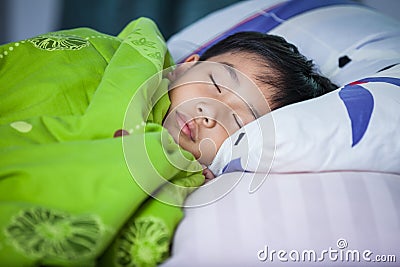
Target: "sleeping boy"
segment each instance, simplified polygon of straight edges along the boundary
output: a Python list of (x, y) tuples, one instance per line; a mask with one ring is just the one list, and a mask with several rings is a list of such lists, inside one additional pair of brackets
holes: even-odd
[[(160, 51), (149, 53), (151, 49), (157, 49), (156, 42), (147, 40), (149, 36), (145, 35), (135, 28), (140, 24), (149, 27), (149, 32), (154, 32), (154, 25), (142, 19), (129, 25), (117, 38), (93, 32), (86, 33), (87, 29), (80, 29), (51, 33), (0, 47), (4, 50), (0, 55), (0, 62), (3, 84), (1, 89), (0, 124), (8, 124), (18, 127), (27, 122), (19, 120), (43, 116), (49, 116), (62, 126), (34, 135), (44, 137), (49, 132), (53, 134), (52, 140), (64, 141), (74, 139), (89, 139), (107, 135), (105, 128), (97, 129), (97, 125), (86, 126), (78, 116), (85, 114), (84, 119), (89, 122), (89, 111), (93, 114), (90, 124), (100, 120), (111, 128), (121, 124), (107, 107), (111, 100), (122, 104), (111, 108), (114, 113), (123, 114), (126, 110), (127, 99), (134, 91), (128, 88), (139, 87), (144, 80), (136, 79), (143, 73), (147, 77), (156, 70), (143, 71), (140, 61), (135, 61), (133, 52), (125, 52), (120, 40), (125, 38), (148, 58), (160, 59)], [(171, 82), (168, 88), (169, 104), (167, 115), (161, 111), (162, 118), (155, 121), (163, 124), (178, 145), (192, 154), (204, 166), (210, 165), (224, 140), (246, 124), (271, 111), (287, 105), (322, 95), (337, 88), (334, 84), (318, 73), (313, 63), (302, 55), (295, 46), (285, 41), (282, 37), (254, 32), (242, 32), (233, 35), (212, 46), (202, 55), (193, 55), (187, 58), (185, 63), (178, 66), (169, 76)], [(126, 97), (117, 91), (111, 91), (118, 83), (126, 87)], [(211, 172), (205, 168), (204, 174), (209, 178), (213, 177)], [(92, 131), (86, 135), (78, 126)], [(39, 140), (30, 139), (28, 143), (43, 143)], [(41, 125), (48, 127), (51, 123), (44, 123), (42, 118)], [(9, 139), (4, 146), (13, 146)], [(169, 65), (167, 55), (163, 66)], [(70, 131), (75, 129), (74, 133), (65, 134), (65, 130)], [(97, 109), (91, 108), (95, 105), (104, 107)], [(139, 39), (130, 40), (137, 35)], [(122, 132), (116, 129), (116, 135)]]
[[(194, 155), (203, 166), (210, 166), (218, 150), (226, 138), (246, 124), (271, 111), (287, 105), (320, 96), (337, 88), (330, 80), (319, 74), (311, 60), (306, 59), (295, 46), (285, 41), (282, 37), (254, 32), (241, 32), (226, 38), (207, 50), (202, 56), (193, 55), (186, 59), (186, 63), (178, 67), (171, 76), (172, 83), (169, 90), (171, 105), (163, 125), (169, 132), (180, 146)], [(207, 179), (212, 179), (215, 175), (205, 167), (203, 173)]]
[[(169, 75), (170, 84), (164, 79), (153, 87), (147, 81), (173, 64), (165, 43), (154, 22), (142, 18), (132, 22), (117, 36), (111, 36), (86, 28), (74, 29), (44, 34), (33, 38), (0, 46), (0, 219), (0, 239), (5, 240), (0, 250), (0, 261), (6, 266), (92, 266), (96, 265), (111, 266), (110, 262), (122, 262), (126, 265), (153, 266), (167, 258), (173, 231), (183, 216), (181, 207), (187, 195), (204, 182), (199, 162), (204, 166), (211, 164), (225, 139), (248, 123), (273, 110), (289, 104), (319, 96), (336, 88), (330, 81), (317, 73), (312, 63), (299, 53), (297, 49), (280, 37), (251, 32), (237, 33), (213, 46), (201, 56), (192, 55)], [(157, 85), (166, 95), (151, 110), (151, 117), (143, 115), (150, 110)], [(170, 161), (166, 154), (176, 156), (183, 152), (182, 168)], [(128, 128), (123, 122), (128, 112), (133, 117)], [(207, 179), (214, 178), (213, 172), (205, 168), (203, 173)], [(170, 191), (165, 180), (181, 186)], [(126, 110), (134, 97), (138, 96), (132, 110)], [(166, 135), (169, 142), (165, 150), (161, 141)], [(194, 165), (197, 169), (192, 172), (183, 167)], [(129, 148), (121, 145), (120, 135), (128, 135), (121, 139)]]

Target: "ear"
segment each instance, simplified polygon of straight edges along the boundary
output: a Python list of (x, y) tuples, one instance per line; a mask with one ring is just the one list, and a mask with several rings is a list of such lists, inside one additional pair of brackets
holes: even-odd
[(193, 54), (191, 55), (187, 58), (186, 58), (184, 62), (187, 63), (193, 62), (191, 63), (197, 62), (200, 58), (201, 57), (197, 54)]
[(198, 54), (193, 54), (186, 58), (182, 64), (178, 64), (176, 68), (170, 73), (168, 75), (169, 80), (172, 82), (174, 81), (187, 70), (195, 63), (198, 61), (199, 61), (200, 57)]

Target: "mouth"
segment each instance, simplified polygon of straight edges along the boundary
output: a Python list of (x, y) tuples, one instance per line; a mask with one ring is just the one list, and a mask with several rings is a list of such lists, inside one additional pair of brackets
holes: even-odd
[(195, 137), (196, 129), (193, 120), (188, 120), (186, 116), (181, 113), (177, 111), (176, 112), (176, 119), (181, 132), (193, 141), (195, 141)]

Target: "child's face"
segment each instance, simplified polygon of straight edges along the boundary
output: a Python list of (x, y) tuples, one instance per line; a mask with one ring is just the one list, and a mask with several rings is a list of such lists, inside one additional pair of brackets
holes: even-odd
[(243, 54), (237, 54), (226, 53), (209, 59), (203, 62), (196, 62), (198, 57), (194, 56), (187, 61), (191, 62), (178, 67), (175, 73), (177, 77), (173, 79), (169, 91), (171, 105), (164, 122), (164, 126), (179, 145), (193, 154), (201, 164), (210, 165), (218, 150), (226, 138), (246, 124), (267, 113), (269, 109), (264, 96), (253, 81), (259, 67), (255, 61)]

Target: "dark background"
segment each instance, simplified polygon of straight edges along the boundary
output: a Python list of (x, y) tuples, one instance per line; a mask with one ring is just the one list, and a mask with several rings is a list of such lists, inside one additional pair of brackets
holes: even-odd
[(0, 0), (0, 44), (16, 41), (34, 36), (45, 32), (78, 27), (90, 27), (102, 32), (114, 35), (118, 34), (127, 23), (136, 18), (143, 16), (151, 18), (157, 23), (160, 30), (166, 39), (184, 27), (203, 17), (211, 12), (229, 5), (241, 1), (239, 0), (121, 0)]

